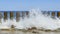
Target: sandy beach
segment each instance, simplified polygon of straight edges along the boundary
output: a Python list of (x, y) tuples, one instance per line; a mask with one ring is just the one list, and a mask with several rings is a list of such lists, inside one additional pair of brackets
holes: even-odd
[(53, 31), (48, 31), (38, 30), (32, 29), (34, 30), (16, 30), (12, 29), (14, 30), (0, 30), (0, 34), (60, 34), (60, 31), (55, 31), (51, 32)]

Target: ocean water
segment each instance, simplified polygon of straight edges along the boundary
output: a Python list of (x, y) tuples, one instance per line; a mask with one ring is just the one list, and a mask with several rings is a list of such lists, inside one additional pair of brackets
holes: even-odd
[(18, 22), (16, 22), (16, 19), (11, 20), (9, 19), (8, 19), (5, 21), (4, 22), (2, 18), (1, 21), (2, 22), (0, 26), (1, 29), (3, 25), (3, 28), (11, 28), (11, 25), (14, 25), (16, 29), (26, 29), (27, 30), (29, 28), (36, 27), (38, 29), (46, 29), (44, 30), (48, 29), (51, 30), (55, 30), (59, 28), (60, 28), (60, 18), (59, 20), (56, 16), (56, 19), (52, 19), (51, 16), (44, 16), (39, 9), (31, 9), (33, 10), (28, 10), (30, 11), (29, 16), (30, 17), (26, 17), (26, 15), (23, 20), (21, 17), (19, 19), (21, 20)]

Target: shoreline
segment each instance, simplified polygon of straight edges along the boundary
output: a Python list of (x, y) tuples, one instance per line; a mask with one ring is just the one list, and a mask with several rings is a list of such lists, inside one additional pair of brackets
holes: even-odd
[(60, 30), (49, 30), (37, 29), (29, 29), (31, 30), (19, 29), (12, 28), (10, 29), (0, 29), (0, 31), (27, 31), (25, 32), (31, 31), (29, 32), (34, 31), (38, 31), (49, 32), (60, 32)]

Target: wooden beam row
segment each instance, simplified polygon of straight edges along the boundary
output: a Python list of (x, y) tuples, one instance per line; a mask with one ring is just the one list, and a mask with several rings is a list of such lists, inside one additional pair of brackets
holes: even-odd
[[(14, 17), (14, 13), (17, 15), (15, 15), (17, 23), (20, 19), (20, 17), (24, 18), (26, 15), (27, 17), (29, 12), (28, 11), (24, 12), (24, 11), (21, 12), (17, 11), (16, 13), (11, 11), (9, 12), (4, 11), (3, 14), (4, 20), (7, 20), (9, 18), (12, 20)], [(0, 13), (0, 19), (1, 17), (1, 11)], [(22, 16), (21, 17), (21, 15), (22, 15)]]

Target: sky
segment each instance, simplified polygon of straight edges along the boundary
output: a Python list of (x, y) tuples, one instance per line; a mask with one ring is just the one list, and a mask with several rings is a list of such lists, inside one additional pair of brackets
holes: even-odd
[(45, 11), (50, 10), (54, 11), (52, 10), (56, 11), (54, 10), (60, 11), (60, 0), (0, 0), (0, 11), (23, 11), (33, 9), (38, 9), (39, 8), (41, 10), (47, 10)]

